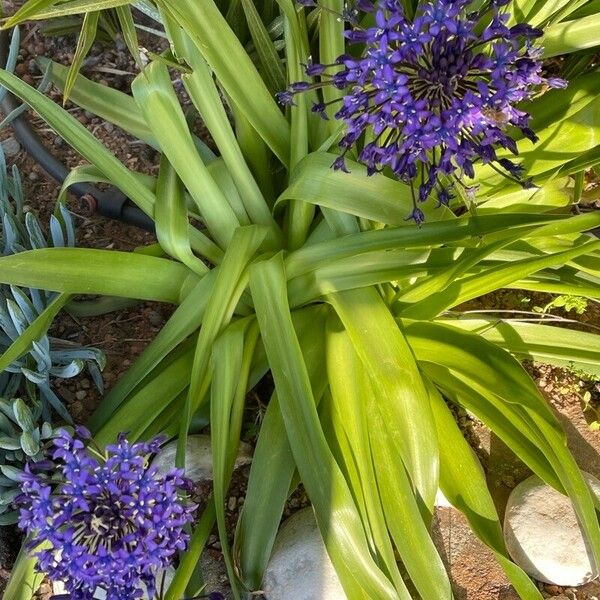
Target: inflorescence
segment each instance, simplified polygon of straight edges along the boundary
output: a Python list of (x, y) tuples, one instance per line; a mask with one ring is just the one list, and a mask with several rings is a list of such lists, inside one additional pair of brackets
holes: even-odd
[(149, 598), (154, 596), (156, 574), (171, 563), (176, 552), (185, 550), (189, 537), (184, 528), (192, 519), (193, 506), (182, 498), (181, 490), (191, 492), (191, 484), (177, 468), (163, 475), (149, 464), (149, 458), (158, 451), (163, 439), (157, 438), (148, 443), (130, 443), (122, 436), (102, 454), (86, 444), (90, 436), (84, 428), (77, 428), (77, 436), (63, 430), (56, 439), (48, 461), (36, 464), (27, 469), (22, 481), (23, 493), (19, 500), (21, 506), (19, 526), (30, 535), (29, 549), (33, 550), (43, 543), (37, 554), (40, 569), (48, 574), (52, 580), (62, 580), (72, 600), (91, 600), (97, 587), (104, 590), (108, 600), (132, 600), (143, 596), (145, 585)]
[[(566, 82), (557, 78), (545, 78), (542, 73), (541, 50), (533, 41), (543, 33), (527, 24), (507, 25), (509, 16), (501, 10), (510, 0), (486, 0), (478, 10), (468, 11), (473, 0), (433, 0), (422, 4), (414, 19), (407, 18), (400, 0), (357, 0), (351, 11), (346, 9), (344, 17), (352, 26), (345, 32), (349, 43), (363, 48), (358, 56), (347, 54), (341, 56), (332, 64), (309, 63), (305, 68), (306, 76), (320, 78), (316, 83), (296, 82), (277, 97), (284, 104), (294, 104), (295, 94), (330, 86), (344, 91), (342, 98), (328, 103), (316, 102), (311, 109), (326, 119), (329, 104), (341, 103), (334, 117), (346, 123), (345, 134), (340, 143), (343, 152), (332, 167), (346, 171), (344, 156), (366, 135), (357, 156), (371, 175), (387, 168), (412, 188), (414, 210), (408, 218), (421, 223), (425, 217), (417, 205), (435, 193), (440, 206), (450, 203), (456, 183), (466, 188), (461, 176), (474, 177), (474, 161), (479, 160), (526, 188), (533, 185), (514, 161), (497, 155), (497, 148), (506, 149), (517, 156), (517, 145), (506, 128), (513, 126), (534, 143), (538, 139), (529, 126), (530, 116), (515, 105), (535, 96), (543, 86), (554, 88), (566, 87)], [(318, 6), (316, 0), (298, 0), (303, 7)], [(364, 12), (366, 22), (375, 24), (363, 27), (359, 23)]]

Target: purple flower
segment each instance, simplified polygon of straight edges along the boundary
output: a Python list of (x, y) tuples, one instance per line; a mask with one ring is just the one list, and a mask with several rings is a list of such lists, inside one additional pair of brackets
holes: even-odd
[(28, 548), (33, 549), (43, 542), (47, 543), (47, 548), (36, 553), (40, 569), (56, 580), (62, 580), (72, 600), (91, 600), (96, 589), (104, 589), (109, 600), (131, 600), (142, 597), (144, 585), (150, 597), (155, 593), (155, 574), (170, 564), (176, 552), (185, 549), (189, 538), (183, 528), (192, 521), (193, 505), (187, 504), (179, 495), (179, 489), (191, 490), (191, 484), (177, 468), (163, 475), (147, 465), (149, 457), (157, 452), (163, 439), (157, 438), (147, 443), (130, 443), (121, 434), (116, 444), (108, 446), (104, 455), (85, 446), (81, 438), (88, 440), (89, 434), (82, 428), (75, 437), (63, 429), (55, 440), (50, 458), (56, 463), (53, 475), (33, 473), (28, 467), (23, 478), (19, 526), (32, 538)]
[[(345, 33), (349, 43), (364, 45), (360, 56), (342, 55), (331, 65), (310, 64), (305, 71), (308, 77), (320, 75), (320, 81), (312, 85), (302, 82), (294, 84), (279, 98), (291, 105), (295, 94), (330, 85), (345, 91), (344, 97), (331, 103), (341, 102), (334, 117), (346, 123), (346, 133), (340, 143), (344, 155), (368, 132), (358, 155), (370, 175), (387, 169), (412, 187), (415, 207), (409, 218), (418, 223), (423, 217), (416, 205), (430, 197), (435, 192), (440, 204), (447, 204), (452, 197), (451, 190), (456, 184), (465, 187), (462, 177), (474, 177), (474, 162), (489, 164), (505, 176), (527, 187), (532, 183), (522, 177), (522, 169), (510, 159), (497, 157), (497, 151), (502, 148), (517, 156), (517, 147), (508, 127), (518, 128), (533, 143), (537, 139), (529, 127), (529, 115), (516, 106), (534, 97), (544, 85), (558, 89), (567, 85), (562, 79), (543, 77), (540, 50), (531, 44), (542, 33), (527, 24), (507, 25), (508, 15), (501, 11), (508, 1), (498, 0), (477, 3), (481, 8), (473, 10), (473, 0), (431, 0), (421, 3), (414, 19), (407, 18), (400, 0), (360, 0), (353, 10), (374, 13), (374, 26), (365, 28), (354, 25)], [(328, 105), (317, 102), (313, 110), (324, 117)], [(342, 158), (335, 161), (334, 168), (342, 168)], [(302, 2), (304, 6), (319, 4)]]

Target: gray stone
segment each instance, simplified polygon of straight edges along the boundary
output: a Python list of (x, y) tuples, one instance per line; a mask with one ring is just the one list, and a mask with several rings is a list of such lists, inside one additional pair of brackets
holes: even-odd
[[(598, 577), (598, 570), (571, 503), (568, 498), (545, 484), (538, 477), (533, 476), (520, 483), (510, 495), (505, 515), (504, 534), (508, 550), (515, 562), (537, 580), (560, 586), (580, 586)], [(600, 481), (591, 475), (584, 474), (594, 493), (600, 498)]]
[[(233, 600), (233, 595), (229, 583), (226, 567), (222, 556), (216, 555), (214, 551), (206, 550), (202, 554), (200, 560), (200, 568), (205, 586), (205, 593), (220, 592), (223, 596), (225, 600)], [(258, 596), (256, 600), (260, 600)]]
[(11, 136), (1, 142), (2, 149), (6, 157), (11, 157), (15, 156), (19, 153), (21, 148), (19, 142), (15, 138)]
[[(203, 481), (212, 479), (212, 454), (210, 436), (204, 435), (192, 435), (187, 438), (185, 465), (185, 475), (195, 482)], [(175, 460), (177, 445), (177, 441), (172, 441), (165, 445), (158, 454), (152, 463), (158, 467), (159, 472), (164, 473), (175, 467)], [(239, 452), (235, 464), (236, 469), (250, 463), (252, 459), (252, 449), (248, 444), (241, 442)]]
[(267, 600), (346, 600), (346, 596), (328, 555), (311, 508), (306, 508), (296, 513), (283, 524), (277, 536), (271, 557), (264, 575), (263, 588)]

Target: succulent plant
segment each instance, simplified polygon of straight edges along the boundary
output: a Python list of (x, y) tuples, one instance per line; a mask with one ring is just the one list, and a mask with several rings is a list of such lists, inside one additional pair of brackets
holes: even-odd
[(20, 492), (20, 477), (26, 462), (38, 462), (44, 458), (43, 446), (46, 441), (54, 437), (55, 433), (50, 423), (45, 421), (40, 425), (42, 406), (40, 402), (33, 402), (31, 409), (21, 398), (10, 400), (0, 399), (0, 525), (6, 525), (16, 523), (18, 514), (12, 507), (13, 502)]
[[(50, 422), (51, 407), (65, 420), (70, 422), (71, 418), (59, 398), (52, 389), (50, 382), (51, 377), (70, 378), (76, 376), (86, 367), (97, 387), (102, 390), (101, 370), (105, 364), (104, 353), (94, 348), (89, 348), (51, 337), (46, 334), (33, 343), (29, 351), (13, 362), (0, 375), (0, 397), (9, 398), (23, 395), (33, 401), (41, 400), (41, 417)], [(9, 177), (3, 154), (0, 150), (0, 252), (4, 255), (17, 253), (28, 250), (49, 247), (73, 246), (75, 242), (75, 231), (70, 212), (60, 203), (55, 214), (51, 216), (48, 239), (44, 234), (38, 220), (34, 214), (25, 210), (23, 194), (19, 173), (15, 165)], [(12, 286), (0, 286), (0, 355), (4, 352), (49, 305), (56, 297), (56, 293), (35, 289), (23, 289)]]

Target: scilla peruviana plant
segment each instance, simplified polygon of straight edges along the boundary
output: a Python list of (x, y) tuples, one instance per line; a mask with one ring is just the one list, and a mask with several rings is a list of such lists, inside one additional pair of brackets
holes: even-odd
[(39, 568), (56, 581), (62, 581), (72, 600), (92, 600), (97, 590), (103, 590), (109, 600), (130, 600), (143, 597), (144, 590), (152, 598), (157, 590), (156, 574), (171, 564), (177, 552), (185, 549), (190, 538), (183, 528), (191, 522), (194, 508), (177, 490), (192, 491), (192, 484), (178, 468), (159, 474), (157, 466), (149, 466), (149, 458), (158, 452), (162, 439), (156, 438), (148, 443), (129, 443), (123, 435), (102, 453), (92, 447), (86, 447), (90, 433), (78, 425), (75, 435), (62, 429), (54, 440), (48, 459), (27, 467), (22, 478), (22, 495), (16, 500), (21, 507), (19, 525), (29, 536), (28, 548), (36, 552)]
[[(488, 545), (523, 599), (541, 599), (537, 586), (507, 557), (498, 516), (485, 480), (445, 401), (467, 408), (491, 428), (538, 476), (570, 496), (596, 557), (600, 556), (600, 534), (592, 496), (566, 445), (555, 416), (517, 359), (525, 357), (599, 373), (598, 336), (510, 318), (462, 315), (460, 304), (504, 287), (598, 297), (600, 291), (599, 244), (585, 232), (599, 225), (597, 214), (569, 215), (578, 194), (574, 175), (595, 162), (599, 83), (596, 74), (581, 67), (566, 89), (553, 89), (518, 108), (530, 114), (538, 144), (513, 131), (523, 175), (537, 186), (526, 190), (473, 157), (473, 183), (480, 188), (465, 211), (458, 183), (456, 199), (437, 209), (435, 200), (417, 205), (427, 218), (420, 228), (405, 220), (414, 208), (411, 186), (386, 169), (370, 177), (353, 148), (344, 157), (348, 173), (330, 168), (346, 124), (322, 120), (310, 110), (313, 102), (329, 102), (345, 92), (328, 86), (299, 95), (284, 114), (274, 95), (303, 76), (303, 64), (332, 64), (347, 51), (342, 1), (332, 0), (303, 8), (290, 1), (242, 2), (243, 27), (227, 1), (153, 2), (181, 69), (178, 75), (219, 150), (216, 155), (191, 133), (164, 60), (153, 60), (135, 80), (131, 96), (78, 77), (69, 95), (74, 102), (108, 119), (162, 152), (156, 180), (129, 170), (67, 112), (8, 73), (0, 72), (0, 83), (22, 98), (92, 164), (76, 169), (69, 180), (109, 179), (155, 220), (162, 255), (81, 249), (39, 249), (25, 256), (28, 285), (47, 285), (64, 294), (83, 292), (173, 303), (178, 307), (164, 328), (104, 399), (89, 423), (97, 445), (111, 444), (124, 429), (132, 441), (162, 433), (179, 437), (181, 465), (190, 422), (211, 422), (214, 468), (214, 499), (199, 519), (166, 598), (180, 600), (215, 520), (236, 599), (258, 589), (292, 482), (303, 481), (329, 553), (349, 599), (410, 599), (407, 584), (396, 563), (399, 555), (413, 586), (423, 598), (452, 598), (451, 584), (428, 532), (437, 488), (464, 513), (476, 534)], [(270, 371), (276, 386), (259, 433), (244, 506), (231, 549), (225, 526), (224, 503), (241, 430), (245, 395)], [(542, 28), (550, 42), (568, 4), (557, 2), (556, 13), (533, 15), (529, 25)], [(0, 280), (11, 283), (24, 276), (13, 259), (0, 258)], [(412, 24), (433, 4), (406, 2), (405, 19)], [(64, 88), (67, 69), (53, 65), (53, 81)], [(65, 2), (36, 15), (44, 18), (70, 7)], [(579, 42), (562, 41), (561, 52), (576, 52)], [(6, 599), (13, 600), (21, 590), (14, 577)], [(190, 227), (189, 216), (202, 218), (206, 229)], [(19, 574), (32, 568), (31, 559), (22, 558)], [(31, 9), (11, 19), (37, 18)], [(481, 20), (495, 18), (492, 4)], [(511, 4), (501, 9), (515, 22)]]

